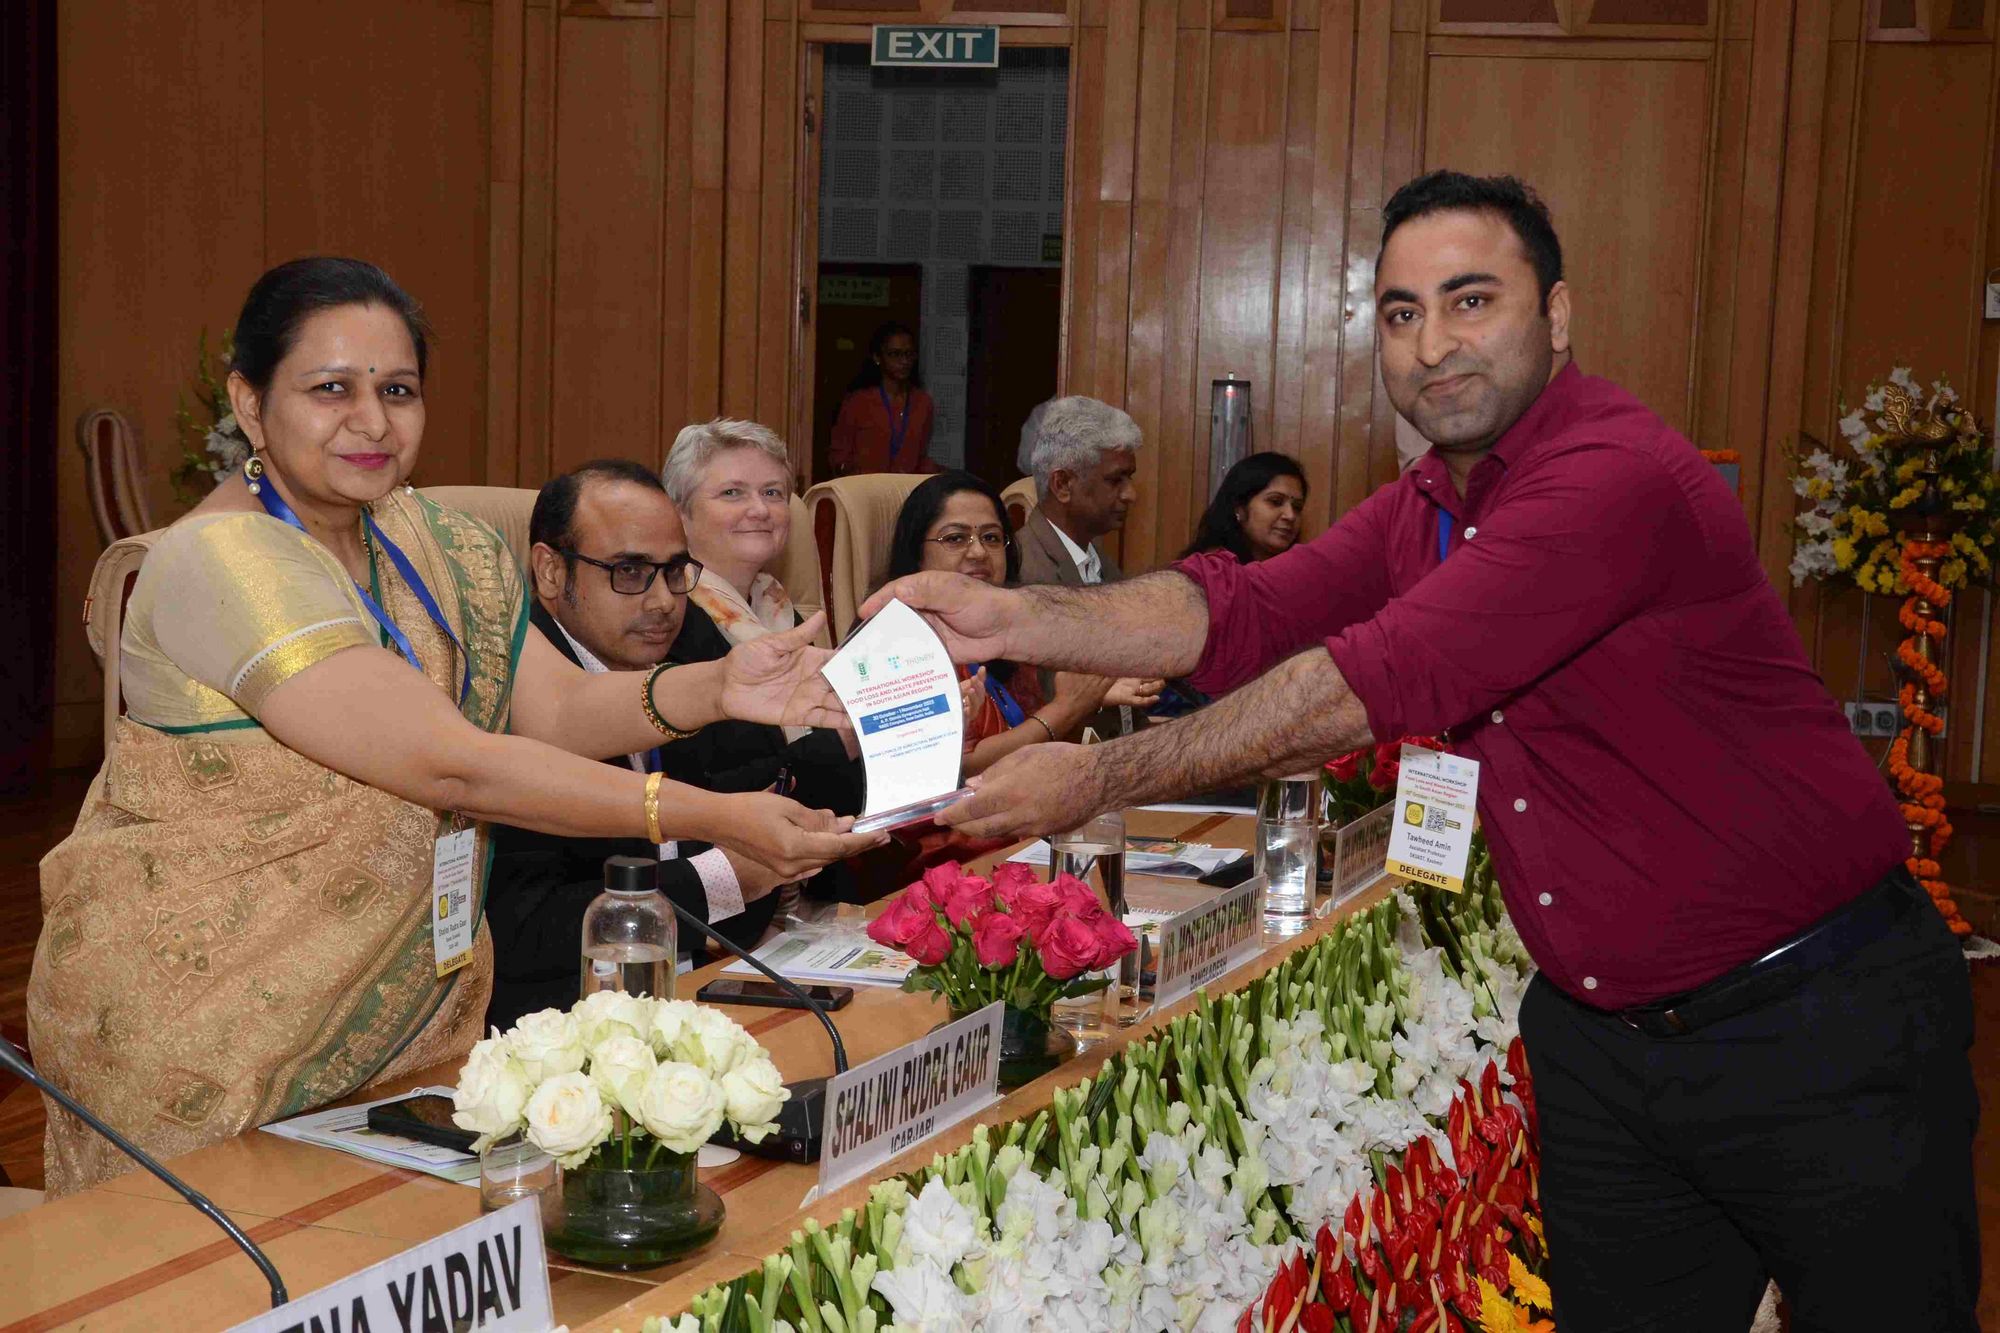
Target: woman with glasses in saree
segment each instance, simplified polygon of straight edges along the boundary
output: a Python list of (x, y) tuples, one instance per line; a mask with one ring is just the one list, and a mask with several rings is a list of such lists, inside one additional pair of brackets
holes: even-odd
[[(925, 479), (905, 499), (892, 536), (887, 582), (920, 571), (947, 571), (997, 585), (1018, 582), (1020, 559), (1001, 496), (989, 483), (965, 471), (947, 471)], [(1008, 754), (1033, 743), (1074, 738), (1103, 705), (1110, 690), (1130, 684), (1081, 673), (1054, 672), (1045, 698), (1038, 670), (1004, 661), (958, 667), (961, 680), (972, 682), (972, 700), (965, 714), (963, 777), (979, 774)], [(1003, 844), (972, 840), (940, 826), (930, 825), (897, 833), (895, 839), (909, 850), (902, 872), (910, 875), (944, 860), (973, 858)]]
[[(479, 1036), (493, 964), (482, 913), (491, 820), (567, 835), (705, 839), (795, 874), (872, 845), (832, 815), (765, 793), (721, 796), (598, 762), (731, 717), (811, 725), (840, 719), (806, 626), (701, 667), (587, 675), (526, 630), (528, 608), (514, 562), (492, 530), (409, 489), (424, 433), (427, 330), (416, 304), (375, 266), (320, 257), (280, 265), (254, 284), (236, 327), (228, 394), (251, 451), (241, 470), (157, 539), (133, 588), (121, 639), (125, 704), (74, 832), (41, 863), (44, 922), (26, 1000), (33, 1048), (40, 1069), (149, 1151), (170, 1157), (464, 1054)], [(131, 1167), (116, 1150), (52, 1107), (44, 1150), (51, 1193), (72, 1193)]]

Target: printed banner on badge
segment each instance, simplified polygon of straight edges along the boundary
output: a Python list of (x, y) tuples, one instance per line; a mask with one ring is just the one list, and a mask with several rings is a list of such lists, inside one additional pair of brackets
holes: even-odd
[(1257, 876), (1161, 924), (1159, 957), (1154, 988), (1154, 1012), (1158, 1012), (1254, 958), (1262, 949), (1264, 876)]
[(1401, 764), (1386, 862), (1388, 872), (1416, 882), (1462, 892), (1475, 821), (1479, 762), (1407, 744), (1401, 746)]
[(820, 1168), (820, 1198), (872, 1172), (880, 1163), (997, 1101), (1003, 1003), (997, 1002), (921, 1038), (831, 1079), (827, 1085)]
[(957, 677), (943, 644), (924, 618), (897, 599), (856, 630), (822, 669), (852, 721), (865, 770), (866, 802), (855, 830), (868, 831), (926, 819), (957, 797), (962, 760), (963, 710)]
[(435, 1329), (476, 1329), (486, 1333), (545, 1333), (554, 1326), (538, 1199), (517, 1202), (234, 1327), (228, 1333), (311, 1333), (315, 1330), (374, 1330), (378, 1333), (413, 1333)]

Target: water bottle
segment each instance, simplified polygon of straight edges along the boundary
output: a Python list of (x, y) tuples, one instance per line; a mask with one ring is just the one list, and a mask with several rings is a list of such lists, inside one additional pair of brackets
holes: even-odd
[(669, 903), (658, 887), (658, 860), (641, 857), (613, 856), (604, 862), (604, 889), (587, 908), (583, 922), (580, 996), (608, 990), (663, 999), (673, 998), (677, 944), (676, 919)]
[(1284, 935), (1297, 934), (1311, 921), (1316, 906), (1318, 839), (1320, 816), (1320, 781), (1316, 772), (1266, 782), (1260, 792), (1255, 849), (1255, 869), (1266, 881), (1265, 913), (1267, 928)]

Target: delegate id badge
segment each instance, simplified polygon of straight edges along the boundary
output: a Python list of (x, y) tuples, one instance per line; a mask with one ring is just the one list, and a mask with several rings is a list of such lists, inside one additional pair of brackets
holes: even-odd
[(472, 908), (476, 829), (456, 828), (437, 837), (434, 852), (432, 915), (436, 975), (440, 980), (471, 962), (476, 925)]
[(1463, 890), (1475, 820), (1479, 764), (1474, 760), (1404, 743), (1401, 748), (1400, 771), (1386, 862), (1388, 872), (1406, 879), (1458, 892)]

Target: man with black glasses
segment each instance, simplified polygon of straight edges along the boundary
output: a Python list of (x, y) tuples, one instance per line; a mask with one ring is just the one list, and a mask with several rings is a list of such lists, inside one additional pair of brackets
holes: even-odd
[[(702, 569), (689, 555), (680, 518), (656, 474), (637, 462), (613, 459), (589, 462), (548, 482), (539, 493), (530, 523), (531, 633), (540, 633), (565, 657), (588, 671), (645, 670), (665, 659), (682, 626), (688, 592)], [(495, 824), (488, 908), (497, 969), (487, 1022), (506, 1030), (523, 1014), (549, 1007), (566, 1007), (577, 999), (581, 923), (584, 911), (602, 887), (602, 862), (611, 855), (658, 855), (662, 890), (678, 905), (710, 922), (739, 943), (754, 944), (770, 920), (776, 872), (725, 850), (691, 842), (651, 845), (630, 839), (566, 838)], [(655, 750), (607, 759), (646, 772), (660, 767)]]

